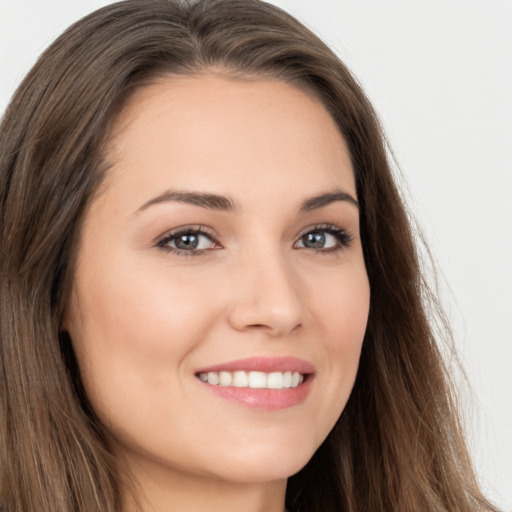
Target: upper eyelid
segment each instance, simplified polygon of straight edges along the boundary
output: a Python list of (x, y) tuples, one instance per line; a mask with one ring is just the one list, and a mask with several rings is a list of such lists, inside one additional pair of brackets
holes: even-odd
[(203, 225), (192, 225), (188, 226), (186, 225), (175, 228), (170, 229), (160, 235), (156, 239), (156, 244), (164, 240), (186, 233), (195, 233), (207, 236), (214, 241), (218, 243), (217, 238), (219, 237), (213, 229)]
[(350, 232), (351, 231), (343, 227), (334, 224), (326, 223), (324, 224), (319, 224), (307, 227), (300, 231), (298, 238), (299, 239), (308, 233), (317, 231), (336, 232), (341, 232), (351, 236)]
[(309, 233), (320, 232), (326, 232), (334, 236), (338, 235), (346, 239), (347, 244), (351, 243), (354, 239), (351, 230), (347, 229), (343, 227), (332, 224), (323, 224), (308, 228), (302, 231), (297, 240), (298, 241), (304, 236)]
[(219, 247), (215, 247), (216, 250), (222, 247), (215, 237), (204, 229), (204, 226), (196, 226), (197, 227), (192, 228), (185, 226), (178, 228), (171, 229), (161, 236), (157, 238), (153, 246), (168, 253), (172, 253), (176, 256), (187, 257), (199, 256), (205, 252), (215, 249), (213, 248), (208, 248), (188, 250), (172, 246), (168, 244), (173, 241), (183, 234), (190, 233), (194, 233), (202, 236), (206, 236), (210, 241), (210, 242)]
[[(197, 224), (195, 225), (185, 225), (170, 229), (165, 232), (161, 235), (157, 237), (156, 241), (171, 236), (189, 232), (194, 232), (206, 235), (214, 238), (218, 237), (214, 229), (204, 225)], [(331, 230), (348, 232), (346, 228), (329, 223), (321, 223), (308, 226), (299, 231), (297, 237), (299, 238), (305, 234), (312, 231)]]
[[(204, 225), (197, 224), (195, 225), (185, 225), (171, 229), (166, 232), (155, 240), (155, 246), (160, 247), (165, 247), (166, 242), (173, 238), (185, 233), (196, 233), (207, 237), (213, 242), (221, 247), (223, 245), (219, 242), (219, 238), (214, 229)], [(319, 224), (311, 225), (301, 230), (297, 236), (294, 244), (298, 242), (302, 237), (308, 233), (316, 231), (322, 231), (343, 233), (352, 241), (353, 237), (351, 233), (346, 229), (331, 223), (321, 223)], [(199, 252), (209, 249), (197, 249), (199, 250), (189, 252)], [(181, 249), (176, 248), (175, 251), (181, 251)]]

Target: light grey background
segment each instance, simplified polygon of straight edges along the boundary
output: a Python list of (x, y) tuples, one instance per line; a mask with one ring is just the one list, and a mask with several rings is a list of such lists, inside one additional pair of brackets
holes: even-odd
[[(420, 221), (442, 273), (441, 292), (452, 321), (458, 346), (473, 390), (472, 395), (464, 394), (468, 414), (467, 429), (478, 472), (488, 495), (507, 511), (512, 508), (512, 313), (512, 0), (433, 0), (412, 2), (407, 0), (273, 0), (303, 21), (326, 40), (352, 69), (376, 106), (407, 181), (406, 192), (414, 214)], [(15, 88), (41, 51), (72, 22), (94, 9), (112, 2), (97, 0), (0, 0), (0, 113), (4, 109)]]

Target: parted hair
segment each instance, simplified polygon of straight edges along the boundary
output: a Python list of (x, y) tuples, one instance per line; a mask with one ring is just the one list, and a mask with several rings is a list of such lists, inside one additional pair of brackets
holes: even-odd
[(292, 512), (406, 512), (417, 511), (444, 512), (495, 511), (479, 491), (459, 422), (453, 387), (436, 338), (446, 326), (423, 276), (411, 224), (391, 171), (387, 146), (375, 112), (355, 79), (336, 55), (308, 29), (284, 11), (258, 0), (128, 0), (102, 8), (74, 24), (45, 51), (19, 87), (5, 113), (0, 128), (0, 505), (4, 512), (119, 512), (121, 506), (119, 473), (107, 433), (87, 403), (69, 337), (58, 328), (69, 297), (82, 221), (89, 203), (108, 173), (105, 151), (113, 122), (132, 93), (163, 77), (217, 73), (236, 79), (284, 81), (313, 93), (331, 114), (347, 143), (352, 161), (360, 206), (361, 237), (371, 292), (370, 314), (357, 377), (351, 397), (334, 428), (306, 466), (288, 481), (286, 505)]

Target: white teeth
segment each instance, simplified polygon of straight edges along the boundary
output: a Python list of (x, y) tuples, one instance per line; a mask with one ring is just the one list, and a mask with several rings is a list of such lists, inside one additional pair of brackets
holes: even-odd
[(242, 387), (249, 387), (255, 389), (277, 389), (294, 388), (300, 385), (304, 380), (304, 376), (298, 372), (275, 372), (267, 373), (255, 371), (250, 372), (240, 371), (230, 372), (223, 371), (217, 372), (200, 373), (199, 378), (203, 381), (211, 385)]
[(246, 372), (244, 371), (237, 371), (233, 373), (233, 386), (238, 387), (248, 387), (249, 383), (248, 376)]
[(266, 388), (267, 386), (267, 378), (265, 373), (263, 372), (259, 372), (253, 371), (249, 373), (249, 387), (252, 388)]
[(219, 377), (219, 384), (222, 386), (229, 386), (232, 384), (233, 378), (232, 374), (228, 372), (220, 372)]
[(281, 389), (285, 386), (284, 385), (283, 383), (284, 379), (283, 373), (279, 372), (275, 372), (267, 375), (267, 387), (271, 389)]
[(208, 378), (208, 382), (209, 384), (218, 385), (220, 380), (219, 378), (219, 374), (214, 372), (210, 372), (207, 374)]

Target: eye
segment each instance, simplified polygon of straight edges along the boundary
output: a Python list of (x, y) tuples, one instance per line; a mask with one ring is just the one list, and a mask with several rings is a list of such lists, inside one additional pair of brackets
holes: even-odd
[(199, 228), (186, 228), (166, 234), (162, 239), (157, 242), (157, 246), (165, 250), (172, 251), (183, 254), (201, 253), (206, 250), (220, 248), (220, 247), (210, 234)]
[(350, 235), (344, 229), (329, 225), (322, 226), (317, 226), (301, 235), (299, 239), (294, 246), (296, 248), (303, 248), (316, 250), (324, 252), (329, 252), (339, 250), (349, 246), (352, 239)]

